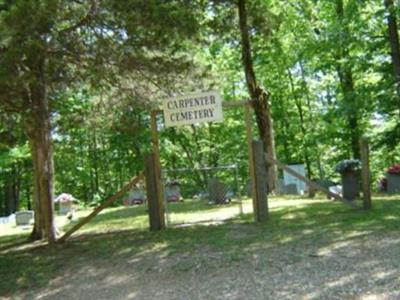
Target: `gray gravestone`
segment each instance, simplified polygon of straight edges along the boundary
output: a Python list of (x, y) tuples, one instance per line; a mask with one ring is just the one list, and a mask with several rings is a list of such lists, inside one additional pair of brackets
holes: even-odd
[(173, 184), (167, 184), (165, 188), (165, 192), (166, 200), (169, 202), (177, 202), (180, 200), (181, 196), (181, 192), (179, 183), (175, 183)]
[(386, 174), (387, 182), (387, 192), (391, 194), (400, 193), (400, 175), (390, 174)]
[(34, 216), (34, 212), (32, 211), (18, 211), (20, 212), (16, 212), (15, 215), (16, 225), (29, 225)]
[(135, 204), (143, 204), (145, 201), (145, 192), (142, 188), (138, 187), (134, 187), (129, 194), (128, 201), (130, 205)]
[(343, 198), (349, 201), (356, 199), (359, 194), (360, 191), (359, 178), (358, 174), (355, 172), (346, 172), (341, 175), (342, 177), (342, 188)]
[(277, 193), (280, 195), (284, 194), (284, 180), (281, 178), (278, 179)]
[(216, 178), (211, 178), (208, 183), (209, 201), (214, 203), (217, 204), (223, 204), (227, 202), (227, 194), (229, 189), (228, 186), (221, 182)]
[(61, 202), (60, 200), (59, 205), (59, 211), (60, 215), (66, 215), (71, 212), (72, 212), (72, 206), (73, 202), (71, 201), (65, 202)]
[(294, 184), (288, 184), (283, 186), (283, 194), (290, 195), (297, 195), (298, 193), (297, 185), (293, 183)]

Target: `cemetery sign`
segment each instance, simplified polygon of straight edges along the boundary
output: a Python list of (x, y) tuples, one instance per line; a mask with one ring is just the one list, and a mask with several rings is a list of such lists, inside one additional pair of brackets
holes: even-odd
[(198, 123), (211, 122), (219, 122), (223, 121), (222, 106), (221, 98), (218, 92), (213, 91), (189, 94), (163, 100), (163, 108), (165, 123), (166, 127), (180, 126)]

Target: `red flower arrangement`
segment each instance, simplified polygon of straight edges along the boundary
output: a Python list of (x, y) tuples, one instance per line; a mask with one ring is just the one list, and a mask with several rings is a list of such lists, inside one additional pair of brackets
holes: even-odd
[(386, 172), (389, 174), (400, 175), (400, 164), (396, 164), (398, 165), (394, 165), (388, 168)]

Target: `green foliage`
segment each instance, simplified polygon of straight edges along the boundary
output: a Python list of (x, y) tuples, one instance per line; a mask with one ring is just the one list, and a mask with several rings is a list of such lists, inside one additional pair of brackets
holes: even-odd
[[(183, 76), (187, 77), (192, 64), (187, 45), (189, 39), (196, 40), (198, 28), (198, 21), (192, 6), (186, 1), (177, 0), (168, 2), (131, 0), (123, 3), (119, 1), (42, 1), (7, 1), (0, 7), (0, 107), (1, 117), (13, 112), (19, 118), (25, 134), (31, 139), (49, 115), (53, 126), (52, 136), (55, 140), (56, 193), (69, 192), (86, 202), (91, 202), (96, 194), (103, 198), (112, 194), (129, 178), (143, 168), (143, 153), (147, 148), (148, 134), (144, 110), (152, 106), (150, 93), (161, 95), (160, 86), (166, 89)], [(2, 156), (1, 169), (8, 163)], [(0, 212), (3, 202), (2, 195), (0, 199)]]
[[(13, 120), (6, 118), (0, 122), (0, 186), (5, 187), (8, 171), (17, 169), (24, 175), (21, 190), (31, 191), (28, 147), (23, 130), (31, 124), (23, 124), (30, 114), (30, 105), (26, 105), (24, 87), (37, 81), (35, 68), (43, 57), (50, 103), (55, 155), (55, 193), (68, 192), (85, 203), (98, 203), (121, 187), (123, 183), (143, 169), (144, 156), (150, 151), (149, 110), (155, 106), (154, 100), (188, 91), (215, 89), (221, 91), (225, 102), (248, 99), (242, 67), (236, 1), (143, 1), (139, 0), (94, 2), (90, 1), (42, 1), (1, 1), (0, 7), (0, 111), (2, 119), (12, 112), (23, 112)], [(361, 5), (359, 1), (294, 1), (258, 0), (248, 2), (249, 25), (255, 71), (258, 81), (269, 91), (275, 132), (275, 142), (278, 158), (285, 163), (304, 162), (311, 178), (335, 177), (334, 168), (338, 161), (354, 157), (351, 141), (352, 135), (368, 135), (371, 142), (371, 169), (374, 182), (382, 175), (385, 168), (400, 161), (399, 150), (400, 132), (397, 92), (390, 59), (385, 9), (381, 1), (370, 1)], [(247, 150), (242, 109), (224, 111), (225, 118), (222, 124), (206, 124), (166, 130), (159, 119), (162, 166), (167, 169), (237, 164), (239, 168), (239, 185), (244, 188), (248, 175)], [(179, 179), (196, 189), (205, 187), (208, 174), (194, 172)], [(348, 90), (343, 83), (343, 70), (352, 75), (353, 89)], [(352, 116), (357, 116), (357, 128), (348, 125)], [(232, 174), (220, 173), (219, 177), (232, 181)], [(339, 3), (343, 3), (343, 12), (338, 12)]]
[[(397, 99), (389, 54), (390, 47), (386, 36), (387, 28), (383, 4), (377, 1), (372, 1), (360, 6), (358, 1), (343, 1), (343, 17), (338, 16), (337, 7), (342, 1), (290, 1), (284, 6), (278, 1), (251, 1), (249, 8), (249, 16), (263, 15), (263, 21), (250, 17), (251, 36), (256, 74), (258, 79), (271, 95), (271, 104), (275, 130), (275, 142), (279, 159), (287, 163), (296, 162), (305, 162), (310, 177), (327, 177), (334, 176), (334, 167), (340, 160), (352, 158), (353, 154), (351, 143), (352, 134), (370, 136), (373, 150), (371, 154), (373, 177), (378, 178), (383, 166), (387, 166), (398, 159), (395, 149), (399, 144), (399, 135)], [(216, 70), (224, 75), (221, 85), (227, 98), (246, 98), (240, 66), (240, 50), (238, 46), (239, 35), (230, 34), (231, 41), (223, 43), (219, 39), (209, 47), (214, 50), (209, 57), (217, 63)], [(340, 68), (352, 73), (354, 87), (353, 91), (346, 90), (339, 75)], [(348, 119), (356, 115), (358, 123), (357, 127), (349, 126)], [(218, 10), (236, 9), (223, 3)], [(221, 32), (229, 32), (231, 23), (223, 28), (219, 28)], [(268, 27), (267, 31), (263, 30), (264, 25)]]
[(4, 170), (6, 170), (15, 164), (23, 161), (29, 159), (30, 155), (29, 148), (27, 144), (23, 144), (25, 145), (19, 145), (15, 147), (9, 149), (9, 150), (2, 153), (0, 151), (0, 170), (6, 171)]

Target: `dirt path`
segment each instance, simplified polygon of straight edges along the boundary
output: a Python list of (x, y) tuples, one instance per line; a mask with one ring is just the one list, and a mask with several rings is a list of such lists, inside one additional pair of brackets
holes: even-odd
[(400, 234), (387, 234), (383, 236), (369, 235), (360, 235), (344, 241), (327, 244), (316, 244), (306, 239), (299, 243), (276, 245), (269, 247), (257, 245), (238, 256), (232, 256), (228, 253), (220, 252), (212, 252), (206, 249), (198, 249), (191, 253), (169, 255), (161, 250), (154, 260), (150, 258), (145, 253), (127, 254), (122, 260), (121, 256), (114, 257), (112, 252), (107, 260), (97, 260), (86, 263), (72, 272), (64, 274), (52, 280), (46, 287), (31, 293), (15, 295), (19, 299), (400, 299)]

